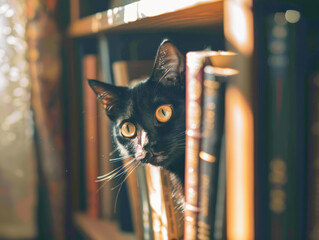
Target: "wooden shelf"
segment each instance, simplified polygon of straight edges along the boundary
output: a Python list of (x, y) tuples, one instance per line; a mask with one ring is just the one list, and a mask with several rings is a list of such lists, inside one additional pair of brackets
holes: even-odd
[(149, 1), (142, 1), (136, 2), (120, 7), (97, 13), (93, 15), (73, 22), (69, 27), (68, 32), (71, 37), (76, 37), (87, 36), (105, 32), (109, 33), (110, 32), (145, 30), (161, 30), (178, 29), (200, 27), (208, 27), (222, 24), (223, 14), (223, 0), (193, 0), (189, 1), (175, 0)]
[(87, 216), (86, 214), (82, 213), (76, 213), (74, 216), (74, 222), (77, 229), (82, 233), (89, 239), (96, 240), (136, 240), (136, 238), (134, 234), (124, 233), (119, 230), (116, 223), (110, 221), (98, 219), (93, 219)]

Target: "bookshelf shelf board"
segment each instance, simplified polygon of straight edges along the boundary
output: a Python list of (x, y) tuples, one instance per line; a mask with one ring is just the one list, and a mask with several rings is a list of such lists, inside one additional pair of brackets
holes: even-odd
[(97, 219), (93, 219), (87, 216), (86, 214), (82, 213), (77, 213), (74, 215), (74, 219), (75, 225), (80, 232), (90, 239), (95, 240), (136, 240), (136, 238), (134, 234), (126, 233), (121, 232), (118, 228), (115, 222), (105, 220)]
[(163, 30), (178, 29), (198, 27), (205, 28), (203, 27), (221, 26), (223, 17), (223, 0), (196, 0), (186, 1), (174, 0), (152, 1), (145, 1), (141, 1), (132, 3), (125, 6), (107, 10), (72, 22), (68, 30), (68, 34), (72, 37), (80, 37), (104, 33), (143, 30)]

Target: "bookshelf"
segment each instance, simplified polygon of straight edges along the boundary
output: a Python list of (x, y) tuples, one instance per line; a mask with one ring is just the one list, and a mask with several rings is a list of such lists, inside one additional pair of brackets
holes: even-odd
[[(250, 60), (253, 52), (252, 29), (252, 19), (244, 18), (251, 15), (252, 1), (212, 0), (200, 0), (182, 1), (176, 0), (166, 1), (137, 1), (124, 6), (98, 12), (83, 18), (79, 18), (79, 1), (71, 0), (70, 7), (72, 16), (70, 25), (67, 29), (67, 34), (71, 41), (75, 41), (86, 38), (95, 38), (101, 35), (109, 35), (124, 34), (138, 32), (156, 32), (180, 30), (199, 30), (210, 31), (213, 29), (217, 29), (224, 35), (227, 49), (239, 53), (239, 57), (234, 66), (242, 72), (238, 77), (234, 77), (230, 89), (226, 94), (231, 95), (227, 98), (231, 100), (233, 95), (238, 98), (226, 102), (231, 110), (227, 113), (226, 125), (230, 129), (226, 133), (226, 137), (238, 132), (238, 128), (247, 127), (247, 131), (245, 135), (235, 135), (239, 137), (233, 140), (236, 142), (226, 142), (227, 148), (232, 148), (238, 142), (242, 142), (243, 154), (239, 156), (239, 160), (244, 162), (248, 167), (248, 178), (240, 176), (229, 180), (242, 182), (253, 181), (253, 134), (254, 130), (252, 122), (252, 110), (250, 101), (251, 71), (251, 64)], [(110, 221), (91, 219), (86, 215), (75, 211), (73, 218), (76, 228), (87, 237), (90, 239), (136, 239), (134, 234), (129, 235), (125, 234), (119, 230), (114, 222)], [(247, 188), (242, 190), (246, 192), (249, 199), (242, 199), (245, 203), (245, 211), (249, 211), (249, 215), (235, 212), (236, 215), (231, 218), (238, 220), (228, 229), (244, 228), (244, 234), (238, 238), (235, 237), (231, 239), (253, 239), (253, 185), (249, 184)], [(243, 42), (238, 36), (238, 32), (233, 26), (236, 21), (232, 15), (233, 11), (241, 11), (244, 17), (240, 23), (242, 28), (246, 30), (245, 34), (248, 38), (248, 42)], [(232, 114), (239, 110), (242, 115), (247, 117), (242, 119), (241, 126), (236, 125), (229, 119), (233, 118)], [(238, 160), (238, 154), (234, 152), (228, 157), (232, 162)], [(235, 191), (226, 194), (231, 194), (235, 200), (238, 196)], [(229, 210), (234, 206), (234, 202), (228, 202)], [(237, 232), (229, 232), (230, 236), (238, 236)], [(242, 226), (243, 222), (251, 224), (251, 226)], [(248, 217), (249, 221), (240, 217)], [(109, 238), (107, 234), (113, 234)]]
[(162, 30), (188, 28), (194, 28), (196, 27), (205, 28), (216, 25), (221, 25), (223, 21), (223, 0), (210, 0), (198, 1), (194, 0), (192, 1), (171, 1), (170, 3), (163, 1), (159, 2), (147, 1), (134, 2), (125, 6), (107, 10), (75, 21), (71, 23), (68, 32), (71, 37), (81, 37), (104, 33), (115, 33), (127, 31), (150, 30)]
[(86, 238), (100, 240), (136, 240), (135, 236), (132, 234), (124, 233), (120, 233), (120, 232), (116, 223), (111, 221), (93, 219), (86, 216), (85, 214), (81, 213), (76, 213), (73, 220), (75, 223), (75, 225)]
[[(249, 240), (288, 239), (282, 236), (288, 233), (296, 239), (309, 239), (308, 234), (313, 235), (312, 239), (317, 239), (319, 222), (318, 211), (318, 184), (312, 180), (318, 178), (317, 160), (319, 155), (314, 146), (318, 138), (317, 132), (313, 132), (313, 126), (318, 120), (318, 111), (310, 112), (312, 108), (304, 104), (309, 101), (310, 106), (315, 106), (318, 93), (317, 89), (308, 89), (306, 82), (318, 85), (318, 22), (311, 22), (306, 18), (319, 19), (311, 13), (316, 10), (310, 0), (303, 4), (296, 0), (269, 1), (237, 0), (139, 0), (122, 0), (130, 3), (123, 6), (108, 9), (107, 4), (113, 1), (105, 1), (105, 8), (86, 14), (81, 13), (81, 9), (98, 1), (82, 0), (70, 0), (70, 23), (66, 29), (68, 70), (67, 88), (73, 92), (68, 97), (69, 105), (67, 118), (70, 128), (67, 133), (70, 139), (70, 164), (72, 171), (70, 178), (72, 207), (69, 211), (75, 228), (86, 239), (120, 239), (138, 240), (146, 230), (142, 229), (133, 234), (128, 234), (121, 230), (114, 213), (110, 213), (110, 220), (89, 217), (87, 213), (82, 212), (85, 208), (82, 194), (85, 183), (82, 170), (78, 167), (83, 151), (81, 127), (81, 107), (76, 107), (81, 100), (82, 81), (79, 85), (81, 53), (81, 43), (92, 40), (98, 50), (96, 56), (101, 52), (108, 54), (113, 50), (119, 48), (123, 51), (136, 53), (141, 50), (147, 52), (150, 48), (138, 46), (136, 35), (147, 36), (164, 36), (168, 33), (190, 33), (195, 36), (191, 39), (181, 39), (196, 42), (206, 37), (201, 32), (217, 34), (223, 42), (223, 49), (217, 42), (210, 42), (213, 50), (228, 50), (236, 53), (237, 57), (230, 67), (239, 71), (238, 75), (229, 77), (225, 95), (225, 136), (226, 202), (226, 239), (245, 239)], [(290, 65), (280, 69), (291, 77), (281, 79), (269, 57), (278, 57), (278, 48), (273, 49), (271, 44), (274, 39), (290, 44), (285, 53)], [(299, 22), (292, 23), (284, 16), (288, 11), (298, 13), (302, 16)], [(275, 120), (283, 117), (294, 124), (289, 125), (283, 120), (273, 135)], [(273, 150), (268, 148), (274, 143), (278, 147), (277, 156), (270, 156)], [(117, 60), (147, 60), (120, 56)], [(111, 60), (109, 65), (103, 75), (112, 73)], [(149, 189), (151, 187), (140, 183), (139, 188)], [(312, 66), (313, 77), (307, 76)], [(155, 42), (154, 38), (147, 38), (146, 42)], [(102, 50), (103, 45), (108, 45), (110, 49)], [(146, 219), (152, 219), (152, 216), (145, 214)], [(150, 220), (147, 228), (151, 233)], [(273, 209), (268, 207), (271, 199)], [(154, 238), (150, 232), (147, 239)], [(313, 58), (310, 65), (309, 55)], [(273, 136), (279, 134), (278, 140)], [(87, 13), (93, 9), (83, 11)], [(282, 83), (289, 80), (289, 84)], [(283, 145), (289, 141), (289, 145)]]

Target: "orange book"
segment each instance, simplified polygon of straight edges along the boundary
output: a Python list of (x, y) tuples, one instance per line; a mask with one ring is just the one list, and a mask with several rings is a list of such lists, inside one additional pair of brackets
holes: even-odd
[(83, 88), (84, 128), (85, 168), (86, 195), (87, 213), (90, 217), (95, 218), (99, 218), (100, 205), (100, 201), (98, 192), (98, 183), (94, 182), (99, 174), (98, 170), (99, 166), (98, 131), (98, 111), (96, 98), (95, 94), (89, 86), (87, 80), (90, 79), (97, 79), (97, 55), (85, 55), (82, 60), (82, 64)]

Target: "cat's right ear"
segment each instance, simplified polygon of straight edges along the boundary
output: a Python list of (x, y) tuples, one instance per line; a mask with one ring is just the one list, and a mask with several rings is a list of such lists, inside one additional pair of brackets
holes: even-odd
[(102, 103), (107, 115), (112, 119), (113, 117), (117, 115), (117, 114), (121, 108), (121, 100), (123, 100), (123, 89), (120, 87), (94, 80), (88, 80), (88, 82), (90, 86), (93, 90), (97, 96), (97, 99)]

